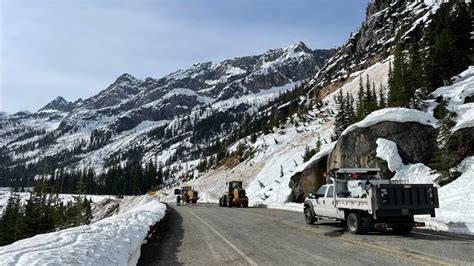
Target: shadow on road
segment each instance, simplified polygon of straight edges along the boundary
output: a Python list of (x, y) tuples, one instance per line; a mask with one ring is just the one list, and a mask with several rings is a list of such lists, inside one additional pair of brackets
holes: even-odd
[(182, 244), (182, 241), (184, 237), (183, 220), (180, 214), (175, 209), (168, 207), (168, 212), (165, 217), (156, 227), (152, 237), (148, 240), (147, 244), (142, 245), (141, 250), (141, 256), (137, 265), (181, 265), (178, 261), (177, 255)]

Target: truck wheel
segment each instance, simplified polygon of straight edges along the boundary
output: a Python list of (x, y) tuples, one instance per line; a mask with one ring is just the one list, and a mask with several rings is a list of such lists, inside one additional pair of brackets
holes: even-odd
[(310, 208), (306, 208), (304, 211), (305, 216), (305, 220), (307, 224), (313, 225), (315, 222), (316, 221), (315, 216)]
[(190, 203), (190, 199), (189, 195), (186, 194), (184, 197), (184, 201), (189, 204)]
[(233, 207), (233, 197), (227, 197), (227, 207)]
[(222, 207), (227, 207), (227, 199), (225, 195), (221, 198), (222, 200)]
[(358, 214), (353, 212), (349, 214), (346, 221), (348, 230), (353, 234), (358, 234), (363, 233), (362, 228), (361, 230), (361, 225), (360, 221), (359, 216)]

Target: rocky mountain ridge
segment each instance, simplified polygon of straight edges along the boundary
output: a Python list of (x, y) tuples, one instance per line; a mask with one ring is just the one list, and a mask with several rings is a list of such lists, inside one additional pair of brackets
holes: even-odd
[(177, 71), (158, 79), (150, 78), (138, 79), (127, 73), (123, 74), (104, 90), (89, 98), (71, 103), (60, 96), (35, 113), (28, 112), (2, 116), (0, 122), (1, 148), (4, 152), (0, 161), (0, 168), (24, 165), (38, 165), (39, 161), (48, 158), (52, 167), (76, 167), (91, 166), (100, 169), (113, 162), (118, 162), (131, 159), (123, 155), (132, 150), (147, 159), (169, 161), (177, 159), (177, 151), (183, 151), (192, 144), (195, 153), (199, 148), (189, 138), (193, 125), (216, 113), (229, 118), (228, 122), (223, 121), (223, 127), (205, 140), (199, 140), (200, 144), (215, 139), (237, 126), (236, 120), (253, 112), (262, 104), (283, 92), (291, 89), (297, 84), (313, 76), (332, 54), (331, 50), (311, 50), (304, 43), (300, 42), (285, 48), (273, 49), (261, 55), (235, 58), (216, 63), (209, 62), (195, 64), (189, 69)]

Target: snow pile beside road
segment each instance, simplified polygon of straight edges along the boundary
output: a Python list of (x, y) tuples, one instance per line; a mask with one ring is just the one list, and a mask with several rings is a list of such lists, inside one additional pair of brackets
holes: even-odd
[[(422, 216), (416, 217), (417, 221), (425, 222), (427, 228), (438, 231), (447, 231), (457, 233), (474, 234), (474, 196), (471, 191), (474, 187), (474, 155), (463, 160), (456, 170), (463, 174), (454, 181), (438, 189), (440, 207), (436, 211), (436, 217)], [(377, 157), (387, 161), (390, 171), (396, 171), (395, 176), (391, 179), (400, 180), (407, 180), (411, 183), (429, 183), (433, 182), (437, 176), (430, 168), (421, 163), (404, 165), (401, 161), (395, 142), (379, 138), (377, 141)]]
[[(463, 160), (458, 167), (457, 170), (462, 173), (457, 179), (439, 189), (439, 196), (440, 208), (436, 210), (436, 218), (426, 218), (428, 227), (435, 230), (445, 230), (447, 226), (449, 232), (474, 234), (474, 195), (472, 191), (474, 187), (474, 155)], [(440, 226), (440, 222), (444, 223), (445, 225)]]
[(104, 219), (92, 224), (66, 229), (61, 231), (38, 235), (0, 248), (0, 260), (3, 265), (42, 265), (46, 264), (65, 265), (135, 265), (138, 259), (141, 246), (149, 231), (150, 226), (161, 220), (165, 214), (166, 206), (154, 198), (146, 196), (130, 197), (122, 201), (119, 214)]

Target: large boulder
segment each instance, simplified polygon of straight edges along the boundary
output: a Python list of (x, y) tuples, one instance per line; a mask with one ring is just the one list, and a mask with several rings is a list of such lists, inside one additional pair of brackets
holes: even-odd
[(328, 159), (328, 169), (352, 167), (377, 167), (381, 169), (381, 178), (390, 178), (395, 174), (390, 172), (385, 161), (376, 157), (377, 139), (382, 138), (396, 142), (398, 150), (404, 164), (411, 163), (422, 163), (426, 164), (430, 163), (434, 149), (434, 141), (437, 131), (433, 126), (423, 124), (416, 122), (401, 122), (385, 121), (366, 127), (355, 127), (341, 136), (333, 149), (330, 153)]
[(449, 148), (451, 149), (450, 150), (456, 151), (458, 155), (462, 158), (468, 157), (474, 155), (474, 127), (467, 127), (458, 130), (452, 133), (453, 134), (449, 137), (454, 141), (451, 142), (453, 146)]
[(310, 162), (302, 171), (297, 171), (291, 178), (289, 184), (291, 191), (287, 201), (290, 202), (303, 202), (307, 196), (309, 192), (316, 192), (320, 187), (326, 183), (326, 178), (325, 180), (324, 173), (327, 168), (327, 160), (328, 156), (326, 155)]

